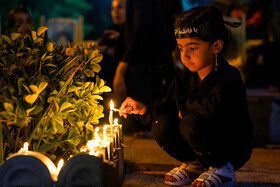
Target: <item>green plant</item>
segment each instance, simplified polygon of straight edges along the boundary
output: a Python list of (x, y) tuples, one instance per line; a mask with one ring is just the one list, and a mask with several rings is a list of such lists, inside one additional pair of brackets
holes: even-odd
[[(27, 35), (15, 32), (9, 35), (1, 35), (0, 40), (0, 64), (1, 76), (0, 99), (1, 103), (0, 108), (0, 163), (2, 163), (9, 154), (15, 152), (22, 146), (25, 141), (28, 141), (32, 150), (41, 152), (48, 156), (54, 161), (62, 157), (66, 158), (70, 155), (79, 151), (79, 146), (86, 143), (88, 139), (92, 138), (93, 130), (93, 126), (98, 124), (100, 118), (104, 116), (103, 111), (103, 106), (99, 104), (99, 100), (103, 99), (101, 95), (104, 92), (109, 92), (112, 90), (105, 85), (105, 81), (96, 75), (101, 69), (99, 62), (103, 59), (101, 55), (94, 44), (89, 44), (83, 46), (75, 42), (69, 42), (67, 46), (57, 45), (51, 40), (46, 38), (46, 33), (47, 27), (43, 26)], [(88, 81), (88, 77), (95, 78), (95, 82)]]

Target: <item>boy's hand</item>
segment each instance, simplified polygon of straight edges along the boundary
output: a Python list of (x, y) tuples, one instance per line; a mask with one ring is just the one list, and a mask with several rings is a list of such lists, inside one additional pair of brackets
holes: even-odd
[(119, 110), (120, 110), (119, 115), (124, 117), (127, 118), (127, 113), (130, 113), (144, 115), (147, 109), (147, 108), (144, 104), (129, 97), (128, 96), (122, 104)]

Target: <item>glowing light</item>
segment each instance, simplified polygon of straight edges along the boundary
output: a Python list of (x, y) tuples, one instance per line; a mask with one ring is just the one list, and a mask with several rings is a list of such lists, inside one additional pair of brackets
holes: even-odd
[(64, 160), (62, 159), (61, 159), (58, 164), (57, 169), (57, 177), (59, 173), (64, 164)]
[(28, 142), (25, 142), (23, 146), (23, 150), (26, 151), (28, 151), (28, 146), (29, 146)]
[(112, 100), (110, 102), (110, 110), (114, 110), (114, 104)]

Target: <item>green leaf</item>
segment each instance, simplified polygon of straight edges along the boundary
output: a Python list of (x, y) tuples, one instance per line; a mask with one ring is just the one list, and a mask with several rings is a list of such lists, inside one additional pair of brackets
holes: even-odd
[(64, 129), (63, 123), (64, 125), (63, 119), (59, 116), (51, 118), (51, 122), (53, 126), (55, 132), (57, 133), (61, 133), (65, 130)]
[(47, 50), (47, 51), (52, 52), (54, 50), (54, 46), (52, 42), (47, 42), (46, 46)]
[(29, 115), (35, 115), (39, 113), (43, 110), (43, 106), (39, 105), (38, 106), (37, 104), (35, 109), (31, 111)]
[(5, 111), (1, 111), (0, 113), (0, 117), (1, 115), (2, 117), (11, 121), (15, 120), (14, 119), (14, 118), (10, 113)]
[(60, 110), (61, 111), (62, 111), (73, 106), (70, 102), (65, 102), (61, 105)]
[[(43, 66), (50, 67), (57, 68), (57, 65), (50, 63), (48, 63)], [(52, 58), (52, 56), (48, 56), (45, 58), (50, 57)]]
[(30, 113), (30, 112), (34, 110), (36, 107), (37, 106), (35, 106), (31, 108), (26, 110), (26, 113), (28, 117)]
[(67, 141), (71, 144), (75, 146), (77, 146), (80, 142), (80, 136), (79, 132), (77, 128), (70, 128), (68, 136), (68, 140)]
[(18, 58), (19, 57), (20, 57), (24, 55), (24, 53), (19, 52), (16, 54)]
[(73, 85), (70, 85), (68, 89), (68, 93), (76, 91), (80, 89), (81, 89), (81, 87), (77, 87)]
[(90, 98), (90, 102), (92, 102), (96, 100), (103, 100), (103, 97), (99, 95), (92, 95)]
[(94, 77), (95, 75), (94, 71), (90, 70), (91, 69), (86, 69), (84, 72), (84, 74), (88, 77)]
[(37, 35), (35, 31), (31, 31), (31, 33), (33, 41), (35, 41), (37, 39)]
[[(43, 60), (45, 61), (49, 59), (53, 58), (53, 56), (46, 56)], [(46, 66), (46, 65), (45, 64), (45, 66)], [(56, 66), (55, 65), (55, 67), (56, 67)]]
[(45, 53), (44, 54), (41, 58), (41, 60), (44, 60), (45, 56), (46, 56), (47, 52)]
[(103, 59), (103, 55), (100, 53), (93, 59), (94, 61), (94, 62), (98, 63)]
[(93, 82), (85, 82), (83, 85), (84, 90), (85, 89)]
[(95, 64), (91, 64), (90, 67), (93, 71), (98, 73), (99, 72), (101, 71), (101, 66), (99, 64), (93, 63)]
[(19, 67), (14, 64), (11, 64), (10, 69), (12, 72), (13, 70), (18, 68)]
[(34, 48), (31, 53), (32, 55), (33, 53), (33, 55), (38, 53), (39, 51), (40, 53), (40, 49), (36, 48)]
[(11, 112), (12, 113), (14, 108), (13, 104), (5, 102), (4, 105), (4, 107), (7, 112)]
[(93, 132), (94, 131), (93, 127), (94, 126), (88, 123), (86, 125), (86, 129), (87, 129)]
[(110, 87), (106, 86), (104, 86), (100, 88), (99, 91), (102, 92), (111, 92), (112, 91)]
[(41, 82), (38, 87), (38, 89), (39, 93), (38, 94), (40, 93), (47, 87), (48, 83), (46, 82)]
[(43, 144), (41, 147), (40, 145), (39, 152), (44, 152), (48, 151), (52, 149), (56, 146), (58, 147), (59, 146), (64, 142), (62, 141), (57, 141), (59, 142), (54, 142), (47, 144)]
[(32, 104), (37, 100), (38, 96), (38, 94), (32, 94), (28, 95), (24, 98), (26, 102)]
[(2, 38), (9, 44), (12, 42), (10, 38), (11, 37), (9, 37), (6, 35), (1, 35), (1, 39)]
[(87, 56), (89, 60), (90, 60), (96, 56), (97, 51), (95, 50), (89, 50)]
[(44, 38), (36, 38), (34, 41), (34, 43), (38, 43), (44, 40), (42, 39)]
[(84, 121), (79, 121), (78, 123), (77, 121), (77, 126), (81, 128), (84, 126)]
[(35, 85), (29, 85), (29, 87), (32, 91), (34, 94), (39, 94), (39, 90), (37, 86)]
[(56, 110), (59, 111), (59, 107), (58, 100), (57, 98), (54, 98), (54, 102)]
[(11, 38), (13, 41), (17, 39), (21, 34), (22, 33), (11, 33)]
[(37, 31), (37, 36), (39, 36), (45, 32), (48, 28), (49, 27), (44, 26), (40, 26)]
[(30, 93), (30, 89), (25, 85), (23, 83), (23, 87), (29, 92), (27, 93)]

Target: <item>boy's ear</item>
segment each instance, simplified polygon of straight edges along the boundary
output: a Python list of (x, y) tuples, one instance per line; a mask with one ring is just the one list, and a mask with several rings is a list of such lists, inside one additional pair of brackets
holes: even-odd
[(213, 53), (216, 54), (217, 54), (222, 51), (223, 47), (223, 41), (222, 40), (219, 40), (215, 41), (212, 45)]

